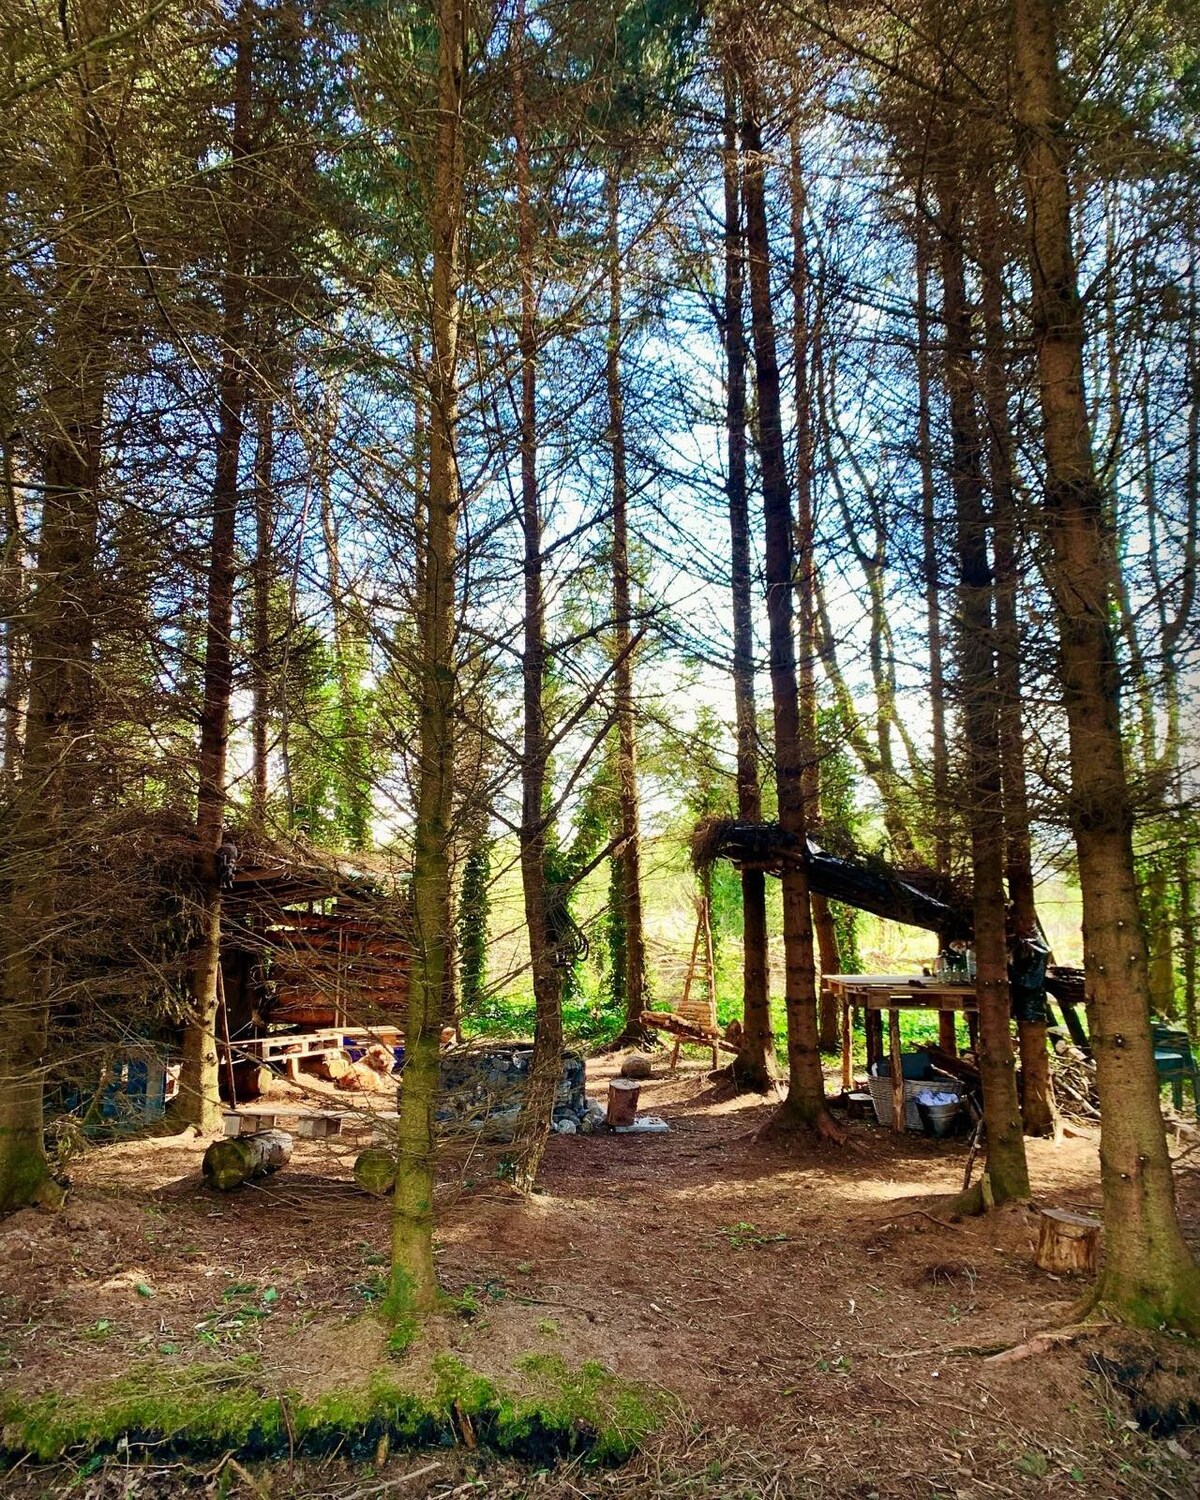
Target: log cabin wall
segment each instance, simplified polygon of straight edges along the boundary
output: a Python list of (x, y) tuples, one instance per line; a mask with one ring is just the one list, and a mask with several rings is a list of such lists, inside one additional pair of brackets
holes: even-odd
[(285, 862), (247, 864), (237, 870), (226, 902), (227, 918), (221, 958), (232, 1032), (244, 1036), (278, 1026), (324, 1029), (385, 1023), (403, 1028), (411, 962), (410, 915), (404, 895), (390, 895), (358, 876), (344, 876), (335, 870), (306, 868)]

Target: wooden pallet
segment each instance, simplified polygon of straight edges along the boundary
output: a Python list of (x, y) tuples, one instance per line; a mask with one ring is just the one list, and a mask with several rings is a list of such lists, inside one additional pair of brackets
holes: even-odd
[(244, 1058), (253, 1058), (263, 1063), (322, 1056), (341, 1050), (347, 1042), (356, 1046), (367, 1046), (377, 1043), (390, 1048), (403, 1042), (403, 1032), (393, 1027), (371, 1028), (328, 1028), (303, 1032), (271, 1034), (262, 1037), (241, 1039), (231, 1042), (232, 1050)]

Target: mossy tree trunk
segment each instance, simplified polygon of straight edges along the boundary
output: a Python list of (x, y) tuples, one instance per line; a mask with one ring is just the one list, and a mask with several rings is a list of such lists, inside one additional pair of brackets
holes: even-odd
[[(727, 367), (726, 389), (727, 495), (730, 522), (733, 635), (733, 681), (735, 701), (737, 752), (737, 802), (739, 819), (756, 823), (762, 816), (759, 774), (758, 731), (754, 679), (753, 593), (747, 479), (747, 355), (744, 324), (745, 257), (742, 232), (737, 137), (737, 81), (730, 62), (724, 65), (724, 281), (723, 330)], [(769, 977), (765, 874), (757, 870), (741, 871), (743, 927), (743, 1016), (740, 1048), (731, 1068), (739, 1084), (762, 1093), (771, 1088), (775, 1075), (774, 1044), (769, 1005)]]
[(218, 380), (218, 417), (215, 449), (206, 634), (198, 766), (197, 857), (199, 884), (198, 937), (192, 956), (189, 977), (189, 1013), (185, 1030), (176, 1114), (179, 1123), (193, 1125), (203, 1134), (221, 1133), (216, 1024), (219, 992), (222, 892), (216, 854), (224, 838), (228, 736), (233, 683), (232, 644), (239, 472), (247, 390), (246, 345), (248, 242), (250, 236), (248, 161), (251, 150), (254, 24), (250, 0), (244, 0), (238, 14), (235, 43), (229, 189), (225, 202), (224, 230), (226, 237), (222, 321), (222, 357)]
[(439, 1301), (433, 1245), (436, 1170), (434, 1116), (439, 1078), (439, 1035), (451, 910), (450, 845), (452, 836), (456, 654), (457, 525), (461, 501), (457, 457), (461, 236), (463, 209), (463, 108), (468, 32), (464, 0), (438, 0), (437, 107), (429, 210), (432, 250), (428, 505), (423, 539), (422, 590), (419, 599), (419, 758), (413, 870), (414, 953), (405, 1031), (406, 1059), (400, 1095), (390, 1294), (385, 1309), (394, 1322), (433, 1311)]
[[(33, 421), (43, 456), (41, 515), (31, 594), (26, 609), (28, 668), (23, 756), (12, 793), (6, 855), (8, 880), (0, 988), (0, 1214), (32, 1203), (55, 1207), (63, 1196), (51, 1173), (44, 1146), (43, 1097), (53, 973), (70, 917), (62, 909), (61, 887), (88, 795), (87, 770), (93, 714), (93, 653), (98, 606), (97, 549), (104, 402), (111, 354), (106, 267), (115, 234), (100, 116), (106, 80), (102, 58), (91, 54), (66, 76), (64, 88), (80, 84), (80, 96), (69, 103), (60, 238), (55, 247), (52, 289), (54, 315), (45, 353), (45, 391)], [(103, 22), (86, 5), (73, 13), (77, 43), (86, 44)]]
[[(980, 1044), (979, 1059), (987, 1140), (987, 1170), (995, 1203), (1028, 1198), (1030, 1190), (1015, 1072), (1005, 930), (1004, 821), (999, 736), (999, 705), (982, 445), (977, 409), (963, 243), (963, 185), (959, 163), (948, 159), (939, 171), (939, 229), (944, 329), (944, 374), (949, 406), (951, 449), (951, 486), (955, 503), (959, 573), (957, 621), (958, 682), (965, 755), (964, 811), (971, 838), (974, 932)], [(947, 139), (941, 149), (947, 157), (955, 150)]]
[(1086, 995), (1101, 1104), (1101, 1158), (1106, 1257), (1097, 1290), (1098, 1301), (1111, 1313), (1141, 1323), (1176, 1326), (1200, 1334), (1200, 1274), (1180, 1231), (1150, 1036), (1147, 952), (1140, 920), (1132, 841), (1133, 813), (1121, 731), (1120, 673), (1112, 627), (1113, 540), (1096, 471), (1083, 374), (1084, 320), (1073, 247), (1066, 119), (1058, 74), (1056, 19), (1050, 0), (1014, 0), (1012, 12), (1017, 149), (1024, 193), (1045, 471), (1044, 513), (1051, 544), (1046, 576), (1056, 609), (1071, 772), (1069, 812), (1077, 850), (1082, 898)]
[[(741, 138), (751, 315), (758, 408), (758, 429), (762, 489), (777, 796), (780, 827), (802, 842), (806, 835), (803, 775), (804, 754), (801, 730), (793, 621), (794, 531), (782, 427), (779, 366), (770, 280), (770, 245), (766, 207), (766, 170), (754, 73), (744, 58), (739, 74), (742, 102)], [(786, 1014), (788, 1021), (788, 1093), (773, 1125), (782, 1131), (799, 1126), (839, 1140), (842, 1135), (826, 1109), (817, 1030), (815, 970), (810, 898), (806, 871), (795, 863), (782, 876)]]

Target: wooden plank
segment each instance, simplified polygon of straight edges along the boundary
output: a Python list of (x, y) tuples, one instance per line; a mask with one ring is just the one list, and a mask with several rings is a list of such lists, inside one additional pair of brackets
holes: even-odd
[(978, 1002), (974, 990), (949, 989), (923, 989), (886, 992), (869, 990), (864, 992), (864, 1003), (868, 1008), (880, 1011), (896, 1010), (956, 1011), (973, 1012), (978, 1010)]
[(890, 1055), (893, 1104), (893, 1127), (895, 1131), (903, 1133), (906, 1127), (905, 1116), (906, 1111), (899, 1010), (893, 1008), (889, 1012)]

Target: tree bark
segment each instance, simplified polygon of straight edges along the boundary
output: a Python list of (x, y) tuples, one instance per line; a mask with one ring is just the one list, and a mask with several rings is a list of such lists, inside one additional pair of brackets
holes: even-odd
[(1071, 198), (1054, 13), (1049, 0), (1013, 0), (1017, 148), (1024, 192), (1045, 466), (1045, 515), (1051, 544), (1047, 579), (1056, 609), (1071, 767), (1070, 817), (1077, 850), (1082, 894), (1086, 993), (1102, 1111), (1101, 1156), (1106, 1251), (1097, 1300), (1115, 1314), (1140, 1323), (1173, 1325), (1200, 1334), (1200, 1274), (1180, 1232), (1150, 1036), (1146, 945), (1140, 922), (1132, 842), (1133, 813), (1123, 750), (1119, 704), (1120, 674), (1111, 623), (1112, 539), (1095, 467), (1083, 379), (1084, 324), (1072, 241)]
[(520, 416), (521, 509), (524, 550), (524, 605), (522, 811), (518, 842), (535, 1003), (534, 1047), (514, 1139), (516, 1183), (525, 1192), (531, 1191), (550, 1132), (563, 1051), (562, 972), (553, 934), (547, 864), (547, 797), (548, 753), (544, 701), (546, 657), (541, 510), (537, 467), (538, 445), (536, 390), (538, 353), (537, 313), (534, 280), (535, 227), (533, 217), (524, 61), (526, 41), (526, 0), (517, 0), (513, 37), (510, 45), (517, 189), (518, 251), (521, 316), (519, 340), (521, 385)]
[(251, 150), (251, 107), (253, 83), (253, 10), (246, 0), (239, 11), (235, 44), (231, 159), (225, 228), (227, 240), (223, 294), (222, 357), (218, 380), (218, 418), (215, 451), (205, 657), (198, 768), (197, 844), (199, 932), (189, 973), (189, 1013), (185, 1029), (176, 1113), (179, 1123), (193, 1125), (203, 1134), (219, 1134), (222, 1129), (215, 1030), (218, 1004), (222, 893), (216, 855), (224, 837), (228, 735), (233, 682), (232, 641), (239, 469), (246, 397), (246, 324), (249, 221), (247, 159)]
[[(793, 351), (797, 438), (796, 487), (796, 582), (798, 609), (797, 640), (805, 812), (808, 831), (817, 835), (820, 823), (820, 764), (817, 727), (816, 644), (816, 573), (813, 498), (814, 451), (809, 376), (810, 326), (808, 303), (810, 281), (804, 223), (806, 199), (798, 122), (793, 122), (790, 135), (790, 205), (792, 249)], [(810, 891), (811, 912), (822, 976), (841, 971), (836, 931), (826, 898)], [(818, 1005), (818, 1038), (822, 1052), (836, 1051), (839, 1045), (839, 1006), (822, 985)]]
[(0, 675), (3, 685), (3, 755), (0, 761), (0, 788), (10, 789), (17, 779), (22, 750), (26, 688), (26, 642), (22, 598), (24, 587), (25, 508), (15, 460), (13, 425), (6, 411), (1, 418), (6, 428), (0, 436), (4, 514), (2, 555), (0, 559), (0, 624), (3, 636)]
[(622, 846), (618, 856), (623, 868), (626, 1020), (614, 1046), (638, 1045), (647, 1041), (647, 1030), (639, 1019), (646, 1006), (646, 968), (641, 879), (640, 822), (633, 687), (632, 613), (628, 534), (628, 507), (629, 495), (623, 385), (621, 367), (623, 278), (619, 229), (620, 191), (620, 161), (610, 167), (607, 189), (609, 277), (610, 287), (606, 357), (606, 388), (609, 418), (608, 436), (612, 455), (612, 572), (615, 664), (613, 678), (618, 744), (617, 767)]
[[(1002, 783), (1007, 882), (1016, 933), (1032, 937), (1038, 934), (1027, 789), (1021, 663), (1023, 642), (1018, 609), (1019, 560), (1014, 482), (1014, 441), (1009, 418), (1007, 344), (1003, 308), (1004, 288), (1000, 212), (990, 166), (983, 167), (978, 188), (978, 238), (984, 341), (982, 381), (987, 428), (988, 475), (992, 506), (995, 565), (995, 631), (999, 745)], [(1054, 1136), (1057, 1120), (1049, 1058), (1046, 1022), (1017, 1018), (1022, 1085), (1021, 1106), (1025, 1134), (1036, 1136)]]
[[(725, 273), (723, 319), (727, 371), (726, 386), (727, 496), (730, 522), (733, 635), (733, 675), (737, 744), (737, 801), (739, 818), (756, 824), (761, 818), (754, 651), (752, 575), (747, 480), (746, 410), (746, 347), (744, 325), (744, 265), (736, 130), (737, 83), (728, 60), (724, 69), (725, 114), (723, 164)], [(739, 1083), (750, 1089), (766, 1093), (775, 1078), (774, 1044), (769, 1003), (769, 975), (765, 875), (760, 869), (741, 871), (743, 923), (743, 1021), (739, 1052), (730, 1069)]]
[(253, 597), (251, 629), (252, 661), (252, 820), (260, 830), (265, 829), (269, 791), (270, 655), (270, 595), (274, 564), (274, 506), (273, 483), (274, 451), (274, 403), (268, 396), (257, 402), (257, 443), (254, 474), (256, 547), (253, 568)]
[(439, 1299), (433, 1252), (435, 1161), (434, 1113), (439, 1077), (439, 1038), (447, 940), (452, 920), (449, 851), (452, 836), (456, 654), (457, 525), (461, 501), (457, 459), (459, 324), (464, 167), (462, 110), (467, 55), (467, 24), (464, 0), (439, 0), (437, 102), (430, 204), (432, 279), (428, 503), (423, 552), (424, 587), (419, 601), (419, 761), (413, 873), (414, 954), (405, 1032), (406, 1062), (400, 1094), (397, 1177), (394, 1201), (391, 1285), (386, 1311), (395, 1320), (431, 1312)]
[(930, 328), (929, 267), (930, 257), (929, 226), (924, 203), (918, 205), (914, 234), (917, 287), (916, 315), (917, 331), (918, 459), (921, 475), (922, 577), (924, 586), (929, 664), (933, 814), (935, 866), (940, 875), (950, 873), (949, 759), (946, 726), (946, 699), (937, 520), (937, 503), (931, 423), (932, 362)]
[[(104, 79), (100, 61), (79, 64), (89, 97), (74, 101), (68, 140), (70, 170), (63, 187), (62, 234), (55, 248), (54, 317), (46, 354), (46, 387), (37, 420), (41, 430), (43, 495), (32, 591), (28, 606), (28, 694), (23, 755), (10, 811), (6, 936), (0, 997), (0, 1214), (32, 1203), (55, 1207), (63, 1199), (44, 1150), (43, 1096), (54, 967), (67, 921), (60, 888), (88, 795), (87, 767), (93, 712), (92, 664), (98, 603), (96, 565), (104, 403), (111, 349), (106, 319), (105, 267), (112, 223), (106, 205), (106, 168), (94, 93)], [(88, 40), (89, 11), (79, 8), (79, 39)]]
[[(777, 790), (780, 825), (800, 841), (806, 838), (802, 743), (793, 626), (794, 538), (781, 417), (780, 381), (770, 281), (770, 250), (765, 198), (765, 161), (753, 74), (743, 60), (739, 80), (743, 105), (741, 135), (751, 313), (759, 419), (758, 428), (762, 478), (766, 573)], [(788, 1022), (789, 1088), (775, 1122), (778, 1129), (803, 1126), (840, 1141), (841, 1133), (826, 1110), (818, 1042), (813, 937), (808, 880), (799, 863), (782, 874), (786, 1014)]]
[(954, 494), (959, 567), (957, 653), (966, 767), (965, 815), (971, 836), (974, 926), (980, 1042), (979, 1059), (987, 1140), (987, 1170), (995, 1203), (1028, 1198), (1030, 1191), (1015, 1073), (1005, 931), (1004, 830), (994, 626), (981, 441), (977, 414), (962, 235), (963, 191), (958, 165), (947, 163), (939, 174), (939, 230), (945, 335), (944, 366), (950, 416), (952, 489)]

